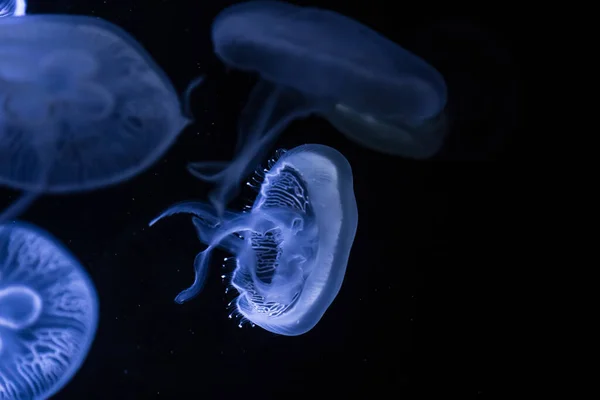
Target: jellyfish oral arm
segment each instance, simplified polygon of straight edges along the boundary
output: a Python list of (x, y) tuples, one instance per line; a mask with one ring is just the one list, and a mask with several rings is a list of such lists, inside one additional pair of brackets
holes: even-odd
[[(203, 243), (211, 243), (213, 237), (218, 229), (218, 226), (207, 226), (204, 220), (197, 217), (192, 217), (192, 221), (196, 230), (199, 240)], [(232, 254), (237, 254), (245, 243), (243, 239), (233, 233), (223, 237), (217, 246)]]
[(6, 221), (13, 220), (21, 214), (39, 197), (39, 193), (26, 192), (15, 202), (5, 209), (0, 213), (0, 224)]
[[(166, 217), (181, 213), (192, 214), (192, 221), (196, 230), (199, 239), (202, 243), (209, 244), (216, 231), (221, 227), (223, 223), (237, 218), (239, 214), (234, 212), (226, 211), (221, 219), (214, 216), (214, 209), (206, 203), (189, 201), (178, 203), (168, 208), (149, 223), (149, 227), (153, 225)], [(219, 242), (218, 247), (225, 249), (231, 253), (235, 254), (244, 241), (232, 234), (225, 237)]]
[(218, 219), (211, 214), (209, 210), (210, 206), (202, 203), (190, 202), (184, 202), (170, 207), (153, 220), (151, 221), (150, 226), (167, 216), (173, 215), (179, 213), (190, 213), (194, 215), (193, 222), (200, 240), (208, 245), (207, 249), (199, 253), (196, 257), (194, 263), (195, 278), (193, 284), (187, 289), (183, 291), (176, 297), (175, 301), (181, 304), (196, 296), (202, 290), (208, 271), (208, 264), (212, 250), (218, 247), (224, 248), (231, 253), (235, 253), (239, 251), (244, 242), (232, 234), (244, 231), (248, 229), (248, 215), (240, 214), (229, 212), (225, 214), (226, 220)]
[(194, 201), (185, 201), (183, 202), (177, 203), (169, 207), (149, 223), (149, 226), (152, 226), (159, 221), (166, 217), (181, 213), (191, 214), (203, 220), (205, 220), (207, 225), (214, 226), (221, 224), (223, 221), (227, 221), (237, 217), (238, 213), (227, 211), (224, 212), (221, 218), (214, 217), (214, 209), (206, 203)]
[(246, 106), (242, 113), (238, 128), (238, 141), (235, 159), (227, 164), (212, 161), (206, 162), (195, 162), (188, 165), (189, 172), (200, 179), (216, 183), (216, 187), (210, 196), (211, 202), (217, 211), (217, 215), (222, 215), (227, 204), (237, 194), (238, 186), (242, 179), (254, 170), (254, 166), (263, 158), (277, 137), (293, 120), (305, 117), (313, 113), (317, 108), (314, 104), (308, 101), (299, 93), (291, 89), (286, 89), (264, 81), (260, 81), (253, 90)]
[(196, 296), (202, 289), (207, 275), (208, 263), (213, 250), (220, 246), (221, 242), (235, 233), (245, 231), (249, 229), (248, 224), (252, 222), (249, 215), (240, 215), (240, 216), (226, 223), (216, 231), (206, 249), (198, 254), (194, 262), (195, 279), (193, 284), (187, 289), (183, 291), (177, 296), (175, 301), (179, 303), (185, 302)]
[(183, 109), (183, 115), (193, 121), (193, 114), (191, 110), (191, 96), (195, 89), (202, 85), (205, 79), (205, 76), (199, 76), (191, 81), (188, 86), (185, 90), (182, 97)]
[(206, 211), (207, 206), (200, 203), (186, 202), (169, 208), (151, 222), (151, 226), (162, 218), (180, 212), (190, 212), (195, 215), (193, 221), (200, 240), (209, 246), (198, 254), (194, 261), (195, 276), (193, 284), (177, 296), (175, 301), (181, 304), (196, 296), (202, 289), (207, 276), (210, 255), (215, 248), (220, 247), (232, 254), (243, 257), (246, 262), (256, 266), (260, 246), (254, 248), (249, 240), (242, 239), (234, 234), (255, 233), (262, 235), (274, 229), (281, 230), (285, 243), (282, 242), (283, 254), (271, 282), (265, 284), (257, 274), (256, 268), (249, 268), (252, 282), (257, 289), (266, 294), (265, 298), (290, 301), (293, 296), (301, 285), (307, 272), (303, 268), (313, 257), (316, 252), (316, 239), (318, 232), (314, 229), (309, 229), (310, 224), (304, 222), (304, 216), (290, 209), (272, 209), (268, 211), (257, 209), (250, 213), (242, 214), (229, 213), (227, 221), (222, 223)]
[(44, 154), (40, 153), (40, 159), (43, 164), (41, 176), (39, 178), (37, 183), (39, 190), (25, 192), (14, 202), (8, 207), (0, 212), (0, 224), (1, 224), (7, 221), (13, 220), (23, 213), (40, 196), (47, 184), (48, 175), (50, 170), (51, 161), (55, 154), (55, 150), (51, 150)]

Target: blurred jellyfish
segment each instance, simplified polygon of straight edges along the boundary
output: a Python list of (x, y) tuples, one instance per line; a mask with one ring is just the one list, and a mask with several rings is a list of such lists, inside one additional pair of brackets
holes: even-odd
[(163, 155), (190, 120), (183, 114), (179, 97), (166, 75), (135, 39), (118, 27), (101, 19), (82, 16), (52, 15), (0, 19), (0, 155), (0, 185), (24, 191), (25, 195), (0, 215), (0, 221), (16, 217), (39, 195), (45, 193), (65, 193), (95, 189), (127, 180), (147, 168)]
[(446, 86), (442, 75), (425, 61), (367, 27), (352, 19), (328, 10), (298, 6), (274, 1), (252, 1), (229, 7), (218, 15), (212, 25), (212, 40), (216, 54), (227, 66), (258, 73), (261, 79), (254, 89), (240, 118), (236, 159), (229, 164), (224, 162), (199, 162), (190, 164), (189, 169), (196, 177), (218, 184), (211, 196), (211, 201), (220, 213), (235, 194), (238, 183), (264, 155), (275, 138), (291, 121), (316, 113), (326, 118), (339, 130), (356, 142), (377, 151), (414, 158), (429, 158), (441, 148), (445, 132), (443, 112), (446, 101)]
[(26, 7), (27, 5), (25, 0), (0, 0), (0, 18), (4, 17), (13, 16), (21, 16), (25, 15), (26, 11)]
[(240, 293), (235, 302), (236, 310), (243, 318), (273, 333), (292, 336), (305, 333), (317, 324), (340, 290), (357, 227), (358, 215), (354, 193), (352, 172), (348, 161), (337, 151), (327, 146), (311, 144), (297, 147), (288, 152), (280, 152), (278, 160), (270, 160), (270, 170), (257, 171), (255, 182), (262, 180), (257, 198), (249, 211), (241, 213), (226, 211), (222, 218), (215, 217), (211, 206), (204, 203), (189, 202), (177, 204), (166, 210), (149, 224), (152, 225), (164, 217), (178, 213), (191, 213), (200, 241), (209, 245), (207, 249), (198, 254), (194, 262), (195, 278), (193, 285), (179, 294), (175, 301), (182, 303), (196, 296), (201, 290), (207, 275), (210, 254), (214, 248), (220, 247), (236, 256), (225, 260), (236, 264), (230, 284)]
[(0, 224), (0, 399), (15, 400), (48, 399), (71, 380), (84, 361), (95, 336), (98, 316), (98, 298), (92, 282), (79, 262), (55, 239), (41, 229), (22, 223)]

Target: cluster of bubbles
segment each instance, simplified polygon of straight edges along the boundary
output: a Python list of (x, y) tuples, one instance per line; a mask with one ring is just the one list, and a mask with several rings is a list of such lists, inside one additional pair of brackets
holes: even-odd
[[(442, 76), (430, 64), (357, 21), (331, 11), (273, 1), (252, 1), (227, 7), (213, 20), (212, 39), (217, 57), (227, 66), (259, 74), (260, 78), (239, 118), (236, 157), (231, 161), (201, 161), (188, 164), (189, 173), (215, 185), (207, 202), (182, 202), (169, 207), (149, 224), (176, 213), (190, 213), (200, 241), (208, 246), (194, 259), (195, 281), (175, 298), (180, 304), (199, 294), (207, 275), (213, 248), (225, 249), (234, 268), (230, 283), (238, 291), (234, 310), (242, 319), (277, 334), (293, 336), (305, 333), (317, 324), (340, 290), (357, 228), (358, 216), (350, 164), (340, 152), (326, 145), (308, 144), (276, 153), (266, 169), (256, 169), (253, 179), (258, 194), (252, 206), (242, 212), (226, 209), (237, 194), (242, 180), (261, 163), (271, 145), (293, 120), (316, 114), (330, 121), (343, 135), (372, 150), (413, 158), (429, 158), (441, 148), (445, 134), (446, 85)], [(187, 111), (189, 93), (207, 77), (196, 78), (180, 97), (164, 72), (133, 36), (111, 23), (95, 17), (66, 15), (25, 15), (24, 0), (0, 0), (0, 185), (24, 192), (16, 202), (0, 213), (0, 400), (44, 399), (59, 391), (80, 368), (93, 341), (98, 319), (98, 296), (84, 267), (57, 240), (41, 228), (14, 220), (38, 197), (50, 193), (66, 194), (103, 188), (135, 177), (162, 157), (188, 124), (194, 122)]]

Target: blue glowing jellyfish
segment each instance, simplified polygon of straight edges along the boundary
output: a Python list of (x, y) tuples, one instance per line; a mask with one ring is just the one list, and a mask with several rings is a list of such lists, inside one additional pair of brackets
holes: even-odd
[(38, 228), (20, 222), (0, 225), (0, 400), (48, 399), (70, 381), (82, 364), (94, 339), (98, 316), (98, 299), (93, 284), (82, 266), (57, 240)]
[(259, 74), (261, 79), (254, 89), (239, 121), (237, 154), (234, 162), (199, 162), (189, 164), (189, 170), (199, 178), (217, 184), (210, 201), (220, 212), (235, 194), (238, 183), (264, 155), (275, 138), (291, 121), (316, 113), (328, 119), (336, 128), (355, 141), (377, 151), (415, 158), (427, 158), (435, 154), (441, 147), (444, 135), (443, 111), (447, 96), (445, 82), (441, 74), (425, 61), (367, 27), (352, 19), (328, 10), (297, 6), (277, 1), (252, 1), (229, 7), (216, 17), (212, 27), (212, 39), (216, 54), (226, 65)]
[(117, 183), (135, 176), (163, 155), (190, 120), (184, 115), (178, 95), (165, 74), (138, 42), (119, 27), (100, 19), (82, 16), (52, 15), (37, 15), (0, 19), (0, 156), (0, 185), (24, 191), (25, 195), (0, 216), (0, 221), (16, 217), (39, 195), (45, 193), (65, 193), (95, 189)]
[(191, 213), (200, 241), (209, 245), (207, 249), (198, 254), (194, 262), (195, 278), (193, 285), (179, 294), (175, 301), (182, 303), (197, 295), (202, 289), (207, 273), (210, 254), (214, 248), (220, 247), (236, 256), (224, 260), (236, 263), (230, 284), (240, 293), (235, 302), (236, 310), (243, 318), (273, 333), (292, 336), (305, 333), (317, 324), (340, 290), (357, 227), (358, 217), (351, 167), (346, 159), (337, 151), (327, 146), (311, 144), (297, 147), (287, 152), (280, 152), (278, 160), (270, 160), (270, 170), (257, 171), (258, 178), (263, 180), (257, 198), (249, 211), (240, 213), (226, 211), (220, 219), (212, 212), (213, 208), (208, 204), (192, 202), (176, 204), (165, 211), (149, 224), (152, 225), (164, 217), (178, 213)]
[(26, 7), (27, 5), (25, 0), (0, 0), (0, 18), (4, 17), (13, 16), (21, 16), (25, 15), (26, 11)]

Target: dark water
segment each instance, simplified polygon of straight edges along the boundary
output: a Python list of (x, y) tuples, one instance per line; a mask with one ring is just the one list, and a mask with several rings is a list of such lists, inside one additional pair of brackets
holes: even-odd
[[(420, 3), (415, 10), (380, 0), (365, 2), (295, 2), (332, 8), (368, 24), (435, 65), (448, 80), (452, 129), (446, 148), (435, 160), (417, 162), (375, 153), (350, 142), (322, 119), (312, 118), (294, 123), (278, 141), (276, 147), (290, 148), (305, 143), (322, 143), (340, 150), (352, 164), (359, 215), (359, 226), (341, 291), (319, 324), (310, 333), (297, 337), (277, 336), (258, 328), (237, 328), (237, 321), (228, 319), (226, 287), (215, 267), (201, 296), (181, 306), (173, 302), (175, 295), (192, 283), (192, 261), (202, 246), (197, 240), (189, 217), (173, 217), (150, 229), (146, 224), (165, 207), (186, 199), (204, 200), (211, 187), (190, 176), (184, 168), (189, 161), (230, 158), (233, 152), (236, 120), (255, 78), (225, 69), (211, 52), (209, 29), (212, 18), (230, 2), (217, 0), (205, 1), (81, 0), (29, 1), (28, 13), (94, 14), (121, 26), (143, 44), (181, 92), (196, 75), (208, 74), (207, 84), (193, 96), (193, 108), (199, 122), (185, 130), (166, 156), (138, 177), (115, 187), (77, 196), (45, 196), (21, 217), (48, 230), (67, 245), (90, 272), (100, 295), (100, 321), (96, 340), (83, 367), (55, 399), (262, 398), (338, 395), (375, 396), (382, 393), (397, 398), (410, 386), (426, 391), (438, 384), (427, 375), (431, 349), (461, 351), (456, 339), (466, 326), (458, 322), (466, 311), (452, 307), (466, 277), (477, 285), (478, 270), (501, 268), (502, 245), (497, 246), (508, 204), (514, 196), (510, 185), (519, 138), (520, 88), (517, 47), (518, 24), (493, 10), (441, 11), (437, 2)], [(231, 207), (240, 207), (252, 198), (253, 192), (245, 192)], [(481, 379), (474, 378), (468, 387), (472, 394), (482, 389)], [(1, 189), (0, 201), (16, 193)]]

